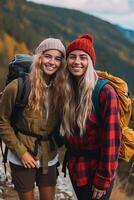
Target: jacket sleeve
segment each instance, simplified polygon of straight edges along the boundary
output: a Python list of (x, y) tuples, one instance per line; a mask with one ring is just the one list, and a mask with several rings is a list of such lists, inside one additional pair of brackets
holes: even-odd
[(119, 115), (119, 101), (116, 93), (113, 88), (110, 85), (106, 84), (100, 93), (101, 116), (102, 122), (101, 136), (100, 157), (96, 173), (95, 175), (93, 184), (99, 189), (105, 190), (106, 189), (110, 187), (110, 184), (116, 173), (116, 171), (118, 163), (118, 158), (120, 146), (121, 138), (121, 131)]
[(22, 156), (27, 150), (25, 146), (23, 144), (17, 137), (13, 129), (10, 124), (10, 120), (13, 109), (15, 103), (18, 87), (17, 80), (15, 80), (13, 81), (7, 85), (0, 100), (0, 136), (3, 141), (12, 152), (19, 158), (23, 157)]

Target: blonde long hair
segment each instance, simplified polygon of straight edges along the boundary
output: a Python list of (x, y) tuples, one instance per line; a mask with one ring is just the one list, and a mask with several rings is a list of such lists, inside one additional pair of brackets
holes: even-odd
[[(29, 107), (35, 111), (40, 111), (38, 112), (42, 115), (43, 110), (43, 106), (45, 109), (45, 102), (47, 101), (47, 97), (46, 93), (47, 89), (47, 85), (45, 81), (43, 72), (42, 67), (43, 53), (40, 53), (36, 55), (35, 54), (34, 59), (31, 68), (31, 72), (29, 76), (30, 80), (30, 85), (31, 89), (29, 97), (28, 102)], [(52, 84), (53, 84), (52, 89), (53, 87), (52, 97), (54, 109), (59, 111), (61, 107), (61, 102), (62, 98), (61, 87), (63, 85), (64, 79), (64, 75), (63, 71), (64, 65), (64, 58), (60, 67), (57, 72), (53, 75), (53, 79)]]
[(64, 102), (63, 113), (62, 132), (61, 134), (64, 135), (66, 134), (68, 136), (73, 135), (74, 131), (74, 128), (78, 126), (80, 130), (80, 135), (82, 136), (85, 130), (86, 121), (91, 112), (93, 104), (92, 101), (92, 93), (96, 83), (98, 77), (95, 71), (92, 63), (90, 58), (87, 53), (88, 59), (88, 66), (86, 71), (84, 75), (79, 81), (78, 84), (76, 81), (74, 76), (68, 71), (67, 67), (66, 65), (65, 74), (65, 82), (64, 91), (65, 97)]

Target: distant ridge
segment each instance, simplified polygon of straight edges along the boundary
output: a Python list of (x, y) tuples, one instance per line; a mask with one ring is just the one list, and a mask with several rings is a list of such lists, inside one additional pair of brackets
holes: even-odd
[(120, 26), (117, 26), (117, 29), (121, 32), (122, 32), (125, 37), (126, 35), (126, 39), (127, 38), (134, 43), (134, 30), (132, 30), (126, 29)]
[[(123, 78), (128, 82), (131, 92), (134, 93), (133, 81), (134, 67), (134, 44), (125, 37), (117, 28), (117, 27), (105, 21), (101, 20), (96, 17), (89, 15), (79, 11), (74, 10), (43, 5), (38, 4), (24, 0), (1, 0), (0, 3), (0, 69), (0, 74), (2, 71), (3, 75), (9, 62), (16, 52), (28, 52), (33, 52), (38, 43), (42, 40), (47, 37), (56, 37), (61, 39), (66, 44), (75, 38), (85, 33), (90, 33), (94, 35), (95, 39), (95, 48), (97, 56), (97, 68), (105, 70), (110, 72)], [(0, 80), (3, 81), (3, 77), (0, 77)]]

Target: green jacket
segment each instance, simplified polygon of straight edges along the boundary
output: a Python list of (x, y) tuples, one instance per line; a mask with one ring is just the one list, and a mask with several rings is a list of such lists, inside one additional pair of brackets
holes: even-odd
[[(35, 146), (34, 143), (36, 139), (32, 137), (27, 135), (23, 135), (23, 134), (19, 132), (16, 135), (10, 124), (10, 117), (15, 103), (18, 87), (18, 80), (16, 79), (7, 85), (2, 96), (0, 100), (0, 136), (9, 149), (20, 159), (25, 152), (29, 150), (33, 151)], [(38, 134), (45, 135), (47, 135), (53, 131), (56, 126), (59, 122), (58, 114), (52, 109), (52, 105), (50, 103), (50, 107), (48, 119), (46, 121), (46, 116), (45, 109), (44, 109), (42, 118), (39, 114), (39, 112), (31, 110), (28, 105), (24, 108), (22, 115), (16, 124), (19, 129), (22, 129), (28, 131), (32, 131)], [(48, 167), (48, 161), (53, 159), (56, 156), (57, 152), (57, 148), (55, 143), (54, 146), (53, 150), (51, 150), (49, 141), (42, 141), (39, 149), (38, 154), (35, 159), (37, 160), (40, 159), (41, 153), (39, 152), (42, 152), (43, 156), (43, 173), (47, 173)]]

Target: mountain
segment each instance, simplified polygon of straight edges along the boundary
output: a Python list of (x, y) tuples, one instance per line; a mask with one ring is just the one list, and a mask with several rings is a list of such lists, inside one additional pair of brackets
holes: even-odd
[(117, 25), (117, 29), (122, 33), (123, 33), (124, 36), (134, 43), (134, 30), (131, 30), (123, 28), (122, 27)]
[(55, 37), (59, 38), (64, 41), (65, 45), (72, 40), (77, 37), (85, 33), (90, 33), (94, 35), (95, 41), (95, 48), (97, 56), (97, 69), (102, 69), (124, 78), (129, 84), (130, 91), (134, 94), (133, 80), (134, 68), (134, 44), (130, 41), (113, 25), (96, 17), (89, 15), (79, 11), (69, 9), (61, 8), (38, 4), (24, 0), (0, 0), (0, 64), (0, 73), (3, 73), (3, 77), (0, 75), (0, 81), (4, 82), (3, 81), (7, 68), (9, 62), (13, 57), (15, 53), (28, 53), (33, 52), (36, 47), (44, 38), (49, 37)]

